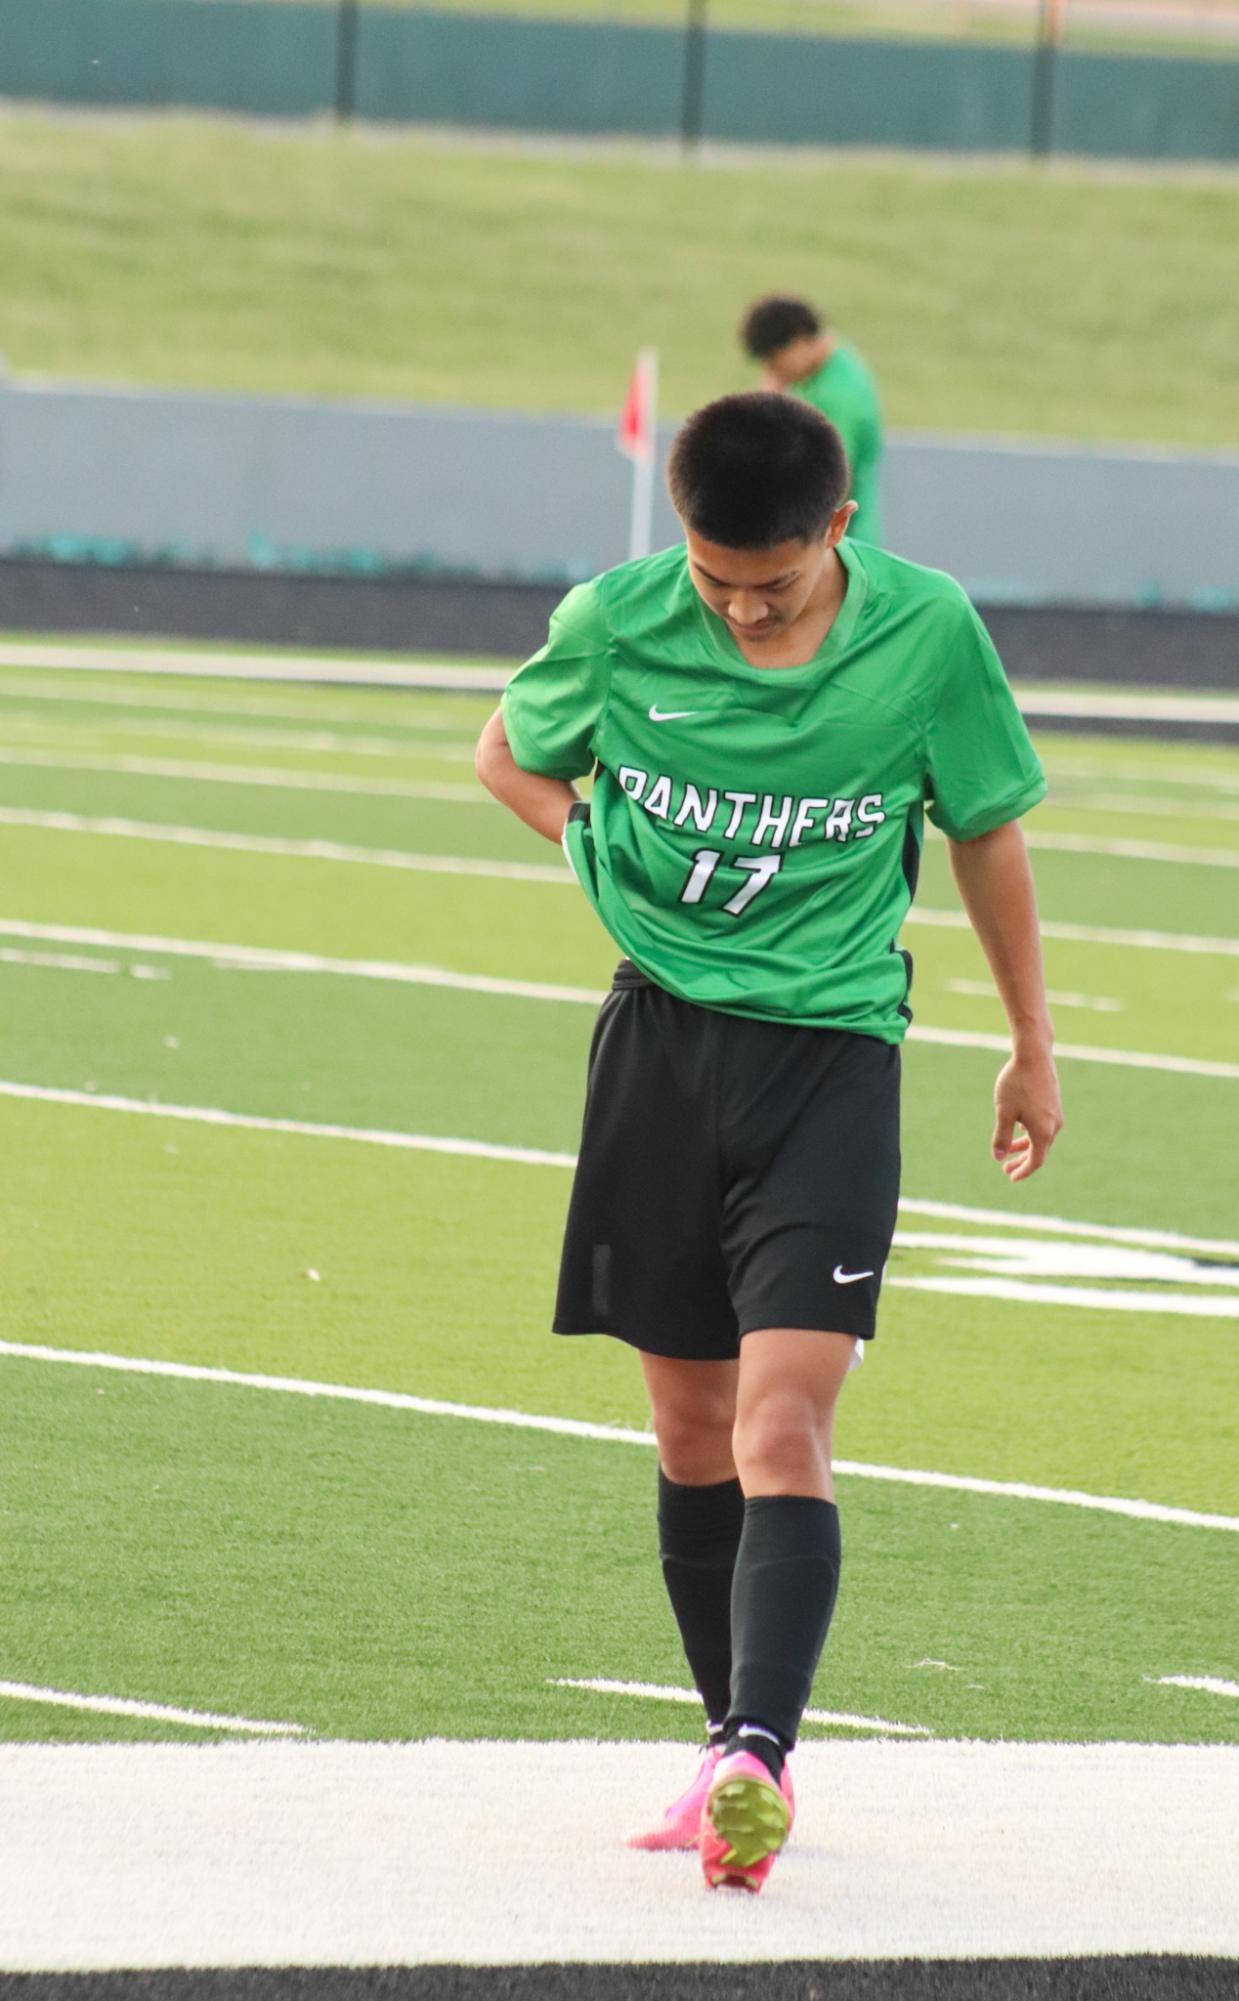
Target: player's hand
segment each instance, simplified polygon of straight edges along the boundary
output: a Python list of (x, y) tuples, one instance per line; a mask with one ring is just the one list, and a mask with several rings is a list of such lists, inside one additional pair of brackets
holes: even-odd
[(1063, 1123), (1061, 1098), (1053, 1057), (1048, 1050), (1034, 1054), (1016, 1053), (999, 1073), (994, 1092), (996, 1120), (991, 1146), (993, 1156), (1013, 1183), (1027, 1178), (1041, 1167)]

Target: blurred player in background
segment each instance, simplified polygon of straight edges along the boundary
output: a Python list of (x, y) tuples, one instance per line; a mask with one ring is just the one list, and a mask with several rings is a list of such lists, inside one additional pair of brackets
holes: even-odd
[[(914, 893), (925, 809), (946, 836), (956, 879), (1010, 1019), (1013, 1052), (996, 1086), (992, 1155), (1017, 1182), (1038, 1168), (1061, 1123), (1031, 878), (1018, 818), (1045, 793), (1043, 773), (987, 633), (958, 584), (844, 535), (852, 512), (842, 441), (817, 411), (785, 395), (723, 397), (688, 418), (673, 446), (668, 481), (687, 541), (575, 588), (553, 616), (548, 644), (515, 675), (477, 747), (482, 782), (528, 826), (563, 845), (581, 887), (624, 954), (592, 1040), (583, 1137), (566, 1230), (555, 1319), (559, 1334), (611, 1333), (639, 1350), (659, 1448), (659, 1549), (667, 1590), (706, 1715), (709, 1744), (691, 1788), (632, 1845), (698, 1849), (707, 1884), (760, 1889), (792, 1824), (788, 1765), (834, 1606), (841, 1549), (831, 1467), (834, 1404), (862, 1343), (871, 1339), (898, 1199), (900, 1045), (910, 1018), (911, 961), (896, 942)], [(571, 781), (595, 772), (588, 805)]]
[(749, 307), (740, 326), (740, 339), (749, 356), (763, 364), (762, 388), (796, 394), (821, 411), (840, 433), (851, 471), (850, 497), (857, 505), (848, 533), (858, 540), (881, 545), (884, 539), (880, 497), (880, 465), (882, 449), (882, 417), (875, 378), (858, 351), (831, 331), (811, 305), (795, 297), (769, 295)]

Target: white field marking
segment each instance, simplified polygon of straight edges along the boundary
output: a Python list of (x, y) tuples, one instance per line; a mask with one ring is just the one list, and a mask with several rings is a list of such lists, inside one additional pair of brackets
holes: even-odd
[(57, 686), (44, 680), (23, 681), (0, 677), (0, 714), (4, 713), (9, 697), (46, 703), (134, 707), (154, 713), (218, 715), (225, 718), (250, 717), (273, 720), (337, 722), (378, 721), (398, 735), (445, 732), (459, 737), (466, 734), (458, 717), (429, 716), (418, 712), (414, 721), (387, 711), (378, 718), (367, 712), (366, 701), (338, 704), (326, 701), (280, 703), (253, 699), (230, 690), (222, 700), (212, 700), (205, 691), (185, 692), (178, 690), (125, 690), (104, 685)]
[(1005, 1276), (1095, 1278), (1144, 1284), (1183, 1285), (1239, 1291), (1239, 1264), (1208, 1263), (1166, 1250), (1012, 1235), (1002, 1236), (899, 1230), (895, 1240), (901, 1248), (935, 1251), (945, 1265)]
[(157, 653), (96, 646), (72, 647), (7, 643), (0, 644), (0, 667), (127, 673), (140, 675), (332, 685), (426, 688), (449, 692), (502, 693), (517, 664), (500, 668), (460, 667), (448, 662), (424, 662), (416, 665), (364, 658), (271, 657), (260, 654), (230, 653), (207, 656), (168, 648)]
[(334, 773), (132, 756), (63, 752), (54, 755), (0, 746), (0, 766), (28, 766), (46, 770), (75, 770), (211, 782), (259, 788), (325, 791), (363, 796), (387, 796), (439, 802), (494, 806), (497, 801), (478, 784), (470, 786), (385, 778), (358, 778)]
[[(348, 971), (357, 977), (357, 967), (368, 968), (361, 976), (560, 1003), (599, 1005), (606, 995), (603, 990), (504, 980), (491, 976), (455, 974), (444, 969), (409, 966), (395, 969), (383, 962), (321, 961), (314, 955), (290, 954), (281, 967), (257, 948), (220, 946), (190, 954), (210, 958), (215, 964), (249, 970)], [(477, 869), (461, 859), (387, 854), (383, 850), (343, 849), (317, 840), (305, 843), (235, 837), (198, 839), (195, 829), (190, 844), (347, 862), (377, 861), (381, 864), (453, 874), (494, 873), (499, 865), (489, 864)], [(1239, 1064), (1151, 1052), (1116, 1050), (1098, 1046), (1059, 1042), (1055, 1054), (1061, 1059), (1227, 1080), (1239, 1080)], [(913, 1042), (1010, 1054), (1010, 1040), (997, 1033), (946, 1028), (915, 1022), (908, 1034)], [(557, 869), (517, 863), (503, 865), (505, 873), (521, 880), (556, 883), (572, 879)], [(77, 820), (73, 815), (29, 815), (21, 824)], [(0, 824), (18, 819), (13, 809), (0, 808)], [(117, 831), (114, 823), (95, 823), (87, 830)], [(16, 930), (14, 921), (0, 926), (12, 935), (33, 935)], [(141, 949), (159, 949), (150, 939)], [(43, 927), (48, 936), (55, 927)]]
[(169, 956), (201, 959), (221, 969), (235, 971), (323, 974), (478, 992), (516, 998), (598, 1005), (606, 998), (605, 990), (516, 980), (484, 975), (468, 975), (411, 963), (342, 959), (290, 950), (112, 932), (92, 927), (47, 925), (0, 919), (0, 935), (73, 943), (110, 945), (128, 950), (163, 952)]
[[(1239, 956), (1239, 939), (1164, 932), (1152, 930), (1089, 926), (1043, 919), (1039, 923), (1040, 935), (1057, 941), (1149, 950), (1159, 950), (1198, 955)], [(970, 922), (963, 910), (943, 910), (914, 906), (903, 920), (905, 924), (971, 930)]]
[[(6, 642), (0, 649), (0, 666), (28, 667), (247, 680), (410, 687), (501, 693), (519, 663), (490, 668), (462, 667), (446, 661), (411, 664), (358, 658), (280, 657), (231, 653), (208, 656), (166, 648), (154, 654), (115, 647), (46, 645)], [(1025, 714), (1144, 720), (1239, 722), (1239, 698), (1082, 690), (1043, 692), (1024, 684), (1013, 691)]]
[(65, 725), (43, 719), (18, 717), (10, 712), (4, 719), (5, 734), (27, 740), (32, 748), (62, 749), (68, 736), (170, 738), (177, 741), (220, 743), (231, 747), (274, 748), (378, 758), (420, 758), (430, 762), (472, 763), (475, 739), (462, 731), (459, 743), (437, 742), (431, 746), (401, 742), (395, 737), (363, 737), (344, 732), (320, 730), (255, 730), (242, 723), (160, 722), (96, 721)]
[[(358, 863), (417, 871), (451, 873), (576, 887), (575, 876), (566, 868), (449, 856), (431, 856), (403, 851), (343, 845), (318, 839), (301, 840), (133, 820), (112, 816), (85, 816), (55, 811), (5, 807), (0, 808), (0, 824), (229, 850)], [(1074, 852), (1115, 853), (1122, 847), (1131, 858), (1203, 862), (1239, 868), (1239, 848), (1232, 852), (1166, 847), (1153, 848), (1139, 843), (1088, 843), (1071, 836), (1029, 837), (1027, 844), (1060, 847)]]
[[(463, 1405), (402, 1393), (235, 1371), (221, 1368), (0, 1340), (0, 1357), (75, 1366), (341, 1401), (631, 1446), (653, 1447), (656, 1442), (653, 1432), (503, 1409)], [(1239, 1532), (1239, 1518), (1124, 1497), (1097, 1496), (1079, 1491), (836, 1459), (833, 1470), (840, 1476), (1025, 1500), (1041, 1501), (1173, 1525)]]
[(1239, 778), (1233, 772), (1210, 768), (1203, 764), (1176, 765), (1118, 760), (1112, 762), (1043, 753), (1043, 761), (1048, 777), (1085, 778), (1102, 782), (1148, 782), (1239, 793)]
[[(1230, 1080), (1239, 1079), (1239, 1063), (1165, 1055), (1161, 1053), (1119, 1050), (1099, 1046), (1055, 1042), (1054, 1053), (1057, 1060), (1077, 1060), (1105, 1065)], [(907, 1038), (913, 1043), (922, 1042), (948, 1047), (982, 1049), (1010, 1056), (1010, 1038), (997, 1033), (965, 1031), (914, 1023)]]
[(624, 1846), (623, 1835), (683, 1788), (694, 1756), (688, 1743), (308, 1742), (0, 1746), (0, 1877), (7, 1888), (0, 1920), (0, 1964), (34, 1973), (208, 1967), (578, 1964), (586, 1993), (592, 1964), (713, 1964), (720, 1995), (735, 1991), (726, 1967), (778, 1961), (1049, 1958), (1148, 1953), (1230, 1958), (1239, 1953), (1239, 1908), (1234, 1897), (1234, 1805), (1239, 1753), (1233, 1746), (836, 1740), (803, 1741), (795, 1753), (798, 1825), (777, 1867), (775, 1919), (763, 1898), (706, 1896), (694, 1858), (654, 1856)]
[(1198, 848), (1169, 843), (1157, 843), (1126, 839), (1100, 839), (1088, 836), (1027, 830), (1025, 834), (1026, 845), (1033, 849), (1125, 859), (1227, 868), (1239, 868), (1239, 848), (1226, 849)]
[(927, 1216), (947, 1221), (973, 1222), (1021, 1232), (1040, 1231), (1068, 1237), (1093, 1239), (1120, 1244), (1239, 1258), (1239, 1241), (1200, 1238), (1161, 1230), (1087, 1223), (1076, 1220), (958, 1205), (934, 1201), (900, 1197), (899, 1208), (902, 1213)]
[(1051, 809), (1107, 813), (1139, 818), (1145, 815), (1182, 819), (1239, 820), (1239, 805), (1209, 800), (1202, 802), (1163, 796), (1121, 796), (1097, 794), (1082, 794), (1068, 797), (1052, 796), (1047, 803)]
[(113, 975), (118, 974), (123, 970), (118, 962), (71, 955), (31, 952), (10, 948), (0, 949), (0, 963), (23, 965), (61, 970)]
[(884, 1283), (892, 1287), (971, 1298), (984, 1298), (1024, 1304), (1070, 1305), (1079, 1308), (1223, 1320), (1239, 1318), (1239, 1297), (1199, 1296), (1053, 1284), (1020, 1279), (952, 1277), (899, 1277), (888, 1275)]
[[(578, 1678), (556, 1677), (547, 1679), (549, 1686), (606, 1694), (615, 1694), (694, 1707), (699, 1707), (701, 1699), (696, 1691), (665, 1685), (600, 1678)], [(924, 1726), (909, 1725), (875, 1717), (816, 1709), (805, 1709), (804, 1720), (815, 1724), (880, 1733), (888, 1736), (931, 1738), (934, 1733)]]
[(182, 1724), (188, 1726), (270, 1736), (305, 1736), (304, 1727), (296, 1723), (252, 1720), (122, 1698), (66, 1692), (13, 1681), (0, 1680), (0, 1698), (121, 1716), (144, 1718)]
[(457, 1138), (412, 1134), (394, 1130), (357, 1128), (238, 1113), (211, 1107), (181, 1106), (117, 1095), (50, 1087), (0, 1080), (0, 1096), (157, 1117), (218, 1127), (242, 1129), (376, 1145), (394, 1149), (505, 1161), (511, 1163), (572, 1168), (576, 1156), (564, 1153)]
[[(1120, 999), (1100, 996), (1091, 996), (1055, 989), (1046, 989), (1046, 998), (1051, 1005), (1109, 1013), (1123, 1012), (1126, 1004)], [(996, 1002), (998, 997), (992, 982), (967, 979), (956, 979), (946, 981), (946, 990), (956, 994), (979, 997)]]
[(1144, 1677), (1152, 1685), (1177, 1687), (1239, 1699), (1239, 1682), (1208, 1676), (1173, 1675), (1160, 1677)]
[(1082, 719), (1108, 719), (1239, 724), (1239, 698), (1209, 695), (1177, 695), (1111, 692), (1097, 689), (1063, 690), (1042, 694), (1026, 683), (1013, 690), (1022, 713), (1028, 716), (1078, 717)]
[[(95, 943), (161, 951), (174, 955), (249, 959), (289, 971), (328, 972), (367, 978), (403, 980), (407, 968), (400, 962), (324, 958), (319, 955), (259, 947), (117, 932), (91, 927), (45, 925), (17, 920), (0, 920), (0, 932), (72, 942)], [(1211, 938), (1182, 934), (1098, 929), (1041, 922), (1042, 935), (1071, 942), (1098, 943), (1123, 948), (1165, 950), (1196, 955), (1239, 956), (1239, 939)], [(911, 911), (905, 922), (941, 928), (971, 930), (963, 911), (941, 911), (927, 908)], [(563, 988), (565, 995), (602, 1000), (602, 989)]]
[[(151, 1101), (0, 1079), (0, 1096), (206, 1123), (213, 1126), (272, 1131), (392, 1147), (398, 1150), (424, 1151), (570, 1169), (576, 1166), (576, 1155), (446, 1136), (416, 1135), (388, 1129), (361, 1129), (236, 1113), (216, 1108), (175, 1106)], [(900, 1212), (993, 1225), (1010, 1230), (1033, 1230), (1149, 1247), (1239, 1257), (1239, 1243), (1129, 1226), (1092, 1225), (1078, 1221), (900, 1197)]]
[(41, 830), (143, 840), (159, 843), (340, 863), (365, 865), (416, 872), (513, 880), (555, 886), (575, 886), (573, 876), (564, 867), (444, 856), (342, 844), (320, 839), (299, 840), (273, 836), (248, 835), (176, 825), (170, 826), (110, 816), (94, 817), (58, 812), (1, 807), (0, 824), (29, 827)]

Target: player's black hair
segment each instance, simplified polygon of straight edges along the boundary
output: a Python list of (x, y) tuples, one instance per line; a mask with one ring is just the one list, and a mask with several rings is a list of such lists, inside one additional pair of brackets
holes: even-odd
[(770, 295), (755, 302), (744, 315), (739, 328), (740, 341), (753, 359), (764, 360), (797, 339), (816, 336), (822, 331), (823, 321), (811, 305), (802, 299), (781, 295)]
[(847, 497), (851, 475), (838, 431), (810, 404), (778, 393), (752, 392), (726, 396), (700, 408), (685, 421), (672, 444), (667, 476), (671, 502), (687, 528), (707, 540), (733, 549), (765, 549), (790, 540), (815, 541), (824, 534), (835, 511)]

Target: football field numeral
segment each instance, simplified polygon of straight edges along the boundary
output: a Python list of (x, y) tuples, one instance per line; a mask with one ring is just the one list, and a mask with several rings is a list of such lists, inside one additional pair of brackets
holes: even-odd
[[(776, 853), (755, 857), (741, 857), (729, 865), (745, 873), (749, 878), (721, 907), (732, 916), (740, 915), (779, 871), (782, 857)], [(699, 904), (723, 859), (719, 851), (703, 848), (695, 852), (692, 866), (679, 900), (683, 905)]]

